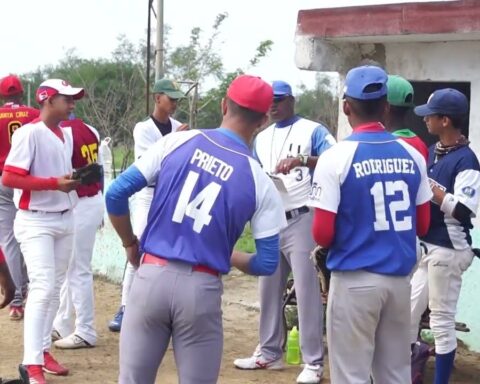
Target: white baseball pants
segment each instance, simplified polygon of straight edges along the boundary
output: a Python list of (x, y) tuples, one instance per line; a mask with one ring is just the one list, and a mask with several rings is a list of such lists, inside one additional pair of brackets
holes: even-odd
[[(133, 231), (136, 236), (140, 239), (147, 224), (148, 214), (153, 196), (154, 188), (146, 187), (135, 196), (132, 221)], [(125, 306), (128, 300), (129, 291), (132, 284), (134, 275), (136, 270), (128, 261), (127, 263), (122, 284), (122, 290), (121, 305)]]
[(330, 376), (332, 384), (371, 384), (370, 375), (372, 375), (375, 383), (402, 384), (411, 382), (409, 331), (410, 285), (409, 276), (390, 276), (361, 271), (332, 272), (327, 309), (327, 336), (329, 355)]
[(97, 336), (94, 325), (94, 304), (93, 273), (91, 267), (91, 263), (97, 229), (101, 224), (103, 218), (104, 204), (102, 193), (100, 191), (95, 197), (81, 197), (73, 212), (75, 221), (74, 234), (74, 246), (73, 255), (68, 267), (66, 279), (61, 289), (59, 309), (53, 324), (54, 328), (64, 337), (74, 333), (93, 345), (96, 343)]
[(456, 349), (457, 345), (455, 322), (456, 309), (462, 282), (462, 275), (471, 264), (474, 256), (470, 248), (463, 250), (456, 250), (425, 243), (428, 251), (422, 258), (411, 280), (412, 289), (411, 298), (411, 335), (410, 340), (412, 344), (417, 340), (419, 323), (422, 315), (428, 305), (430, 309), (430, 325), (435, 341), (435, 351), (440, 354), (446, 354)]
[(72, 209), (62, 214), (19, 210), (16, 215), (14, 226), (14, 232), (23, 253), (30, 282), (29, 287), (29, 294), (25, 310), (24, 329), (24, 355), (23, 364), (30, 365), (43, 365), (43, 351), (51, 349), (51, 333), (54, 318), (58, 308), (60, 289), (65, 279), (67, 268), (72, 254), (73, 246), (74, 222)]

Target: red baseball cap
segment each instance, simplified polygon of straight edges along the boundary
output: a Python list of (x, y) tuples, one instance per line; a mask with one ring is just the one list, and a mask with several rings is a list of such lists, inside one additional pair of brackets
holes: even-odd
[(273, 91), (272, 86), (264, 81), (259, 77), (248, 75), (240, 75), (232, 81), (227, 91), (227, 97), (229, 98), (237, 104), (245, 108), (258, 112), (267, 113), (271, 106), (273, 101)]
[(17, 76), (11, 74), (5, 77), (0, 80), (0, 95), (4, 97), (12, 96), (17, 95), (23, 93), (23, 87), (20, 80)]
[(48, 79), (40, 84), (40, 85), (36, 92), (36, 101), (40, 104), (44, 102), (47, 99), (57, 94), (69, 96), (72, 96), (74, 100), (78, 100), (82, 98), (85, 92), (83, 88), (76, 88), (72, 87), (69, 83), (64, 80), (58, 79)]

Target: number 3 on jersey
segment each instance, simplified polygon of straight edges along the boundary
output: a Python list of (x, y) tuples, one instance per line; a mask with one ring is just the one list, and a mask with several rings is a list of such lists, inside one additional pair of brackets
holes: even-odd
[(193, 230), (198, 233), (200, 233), (205, 225), (209, 225), (212, 217), (210, 212), (221, 190), (221, 185), (215, 182), (211, 182), (190, 201), (192, 193), (197, 183), (199, 176), (198, 172), (190, 171), (186, 179), (178, 199), (172, 219), (175, 223), (182, 223), (184, 219), (185, 215), (193, 219)]
[(387, 219), (386, 212), (385, 196), (393, 196), (399, 191), (402, 197), (398, 200), (391, 201), (388, 206), (393, 227), (395, 231), (407, 231), (412, 229), (412, 216), (405, 216), (402, 221), (397, 219), (397, 214), (408, 210), (410, 206), (410, 201), (408, 187), (405, 181), (399, 179), (398, 181), (376, 182), (370, 190), (371, 195), (373, 196), (375, 212), (375, 218), (374, 227), (375, 231), (385, 231), (390, 230), (390, 223)]

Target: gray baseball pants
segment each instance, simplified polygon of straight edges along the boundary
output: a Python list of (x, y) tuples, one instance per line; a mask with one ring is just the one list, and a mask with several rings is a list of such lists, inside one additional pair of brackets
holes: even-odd
[(290, 270), (293, 274), (297, 303), (300, 339), (300, 346), (304, 363), (314, 365), (323, 365), (323, 309), (318, 276), (313, 262), (310, 255), (315, 246), (311, 233), (312, 211), (293, 218), (288, 221), (288, 226), (280, 234), (280, 241), (281, 255), (278, 267), (273, 275), (259, 278), (260, 302), (260, 344), (262, 355), (268, 360), (276, 360), (282, 357), (282, 347), (284, 336), (284, 331), (282, 307), (282, 298)]
[(332, 384), (370, 384), (371, 373), (376, 384), (403, 384), (411, 382), (410, 354), (410, 284), (408, 276), (402, 277), (382, 275), (363, 271), (354, 271), (350, 272), (332, 272), (327, 309), (327, 338), (329, 353), (330, 376)]
[(171, 338), (180, 384), (216, 384), (218, 378), (223, 348), (223, 333), (221, 303), (223, 288), (222, 279), (207, 273), (192, 271), (192, 266), (186, 263), (171, 261), (165, 266), (142, 264), (136, 272), (129, 295), (120, 336), (120, 365), (119, 384), (154, 384), (158, 369)]
[(17, 210), (13, 202), (13, 189), (5, 186), (0, 182), (0, 245), (3, 251), (14, 283), (16, 288), (15, 297), (11, 304), (17, 306), (23, 306), (23, 300), (22, 289), (28, 282), (28, 276), (22, 253), (21, 252), (20, 247), (14, 235), (13, 226), (14, 221)]

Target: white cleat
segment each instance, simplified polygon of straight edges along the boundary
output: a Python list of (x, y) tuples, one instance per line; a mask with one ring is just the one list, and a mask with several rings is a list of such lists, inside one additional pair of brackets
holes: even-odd
[(281, 358), (276, 360), (267, 361), (262, 354), (255, 353), (254, 355), (248, 358), (238, 359), (234, 360), (234, 364), (236, 368), (247, 370), (263, 369), (274, 370), (280, 370), (284, 369), (284, 364)]
[(297, 378), (296, 382), (302, 384), (315, 384), (320, 383), (322, 377), (323, 371), (321, 366), (319, 365), (315, 365), (305, 364), (304, 368)]
[(79, 336), (74, 334), (65, 337), (54, 342), (55, 347), (59, 349), (71, 349), (90, 348), (94, 347), (94, 345), (89, 343), (85, 340)]

